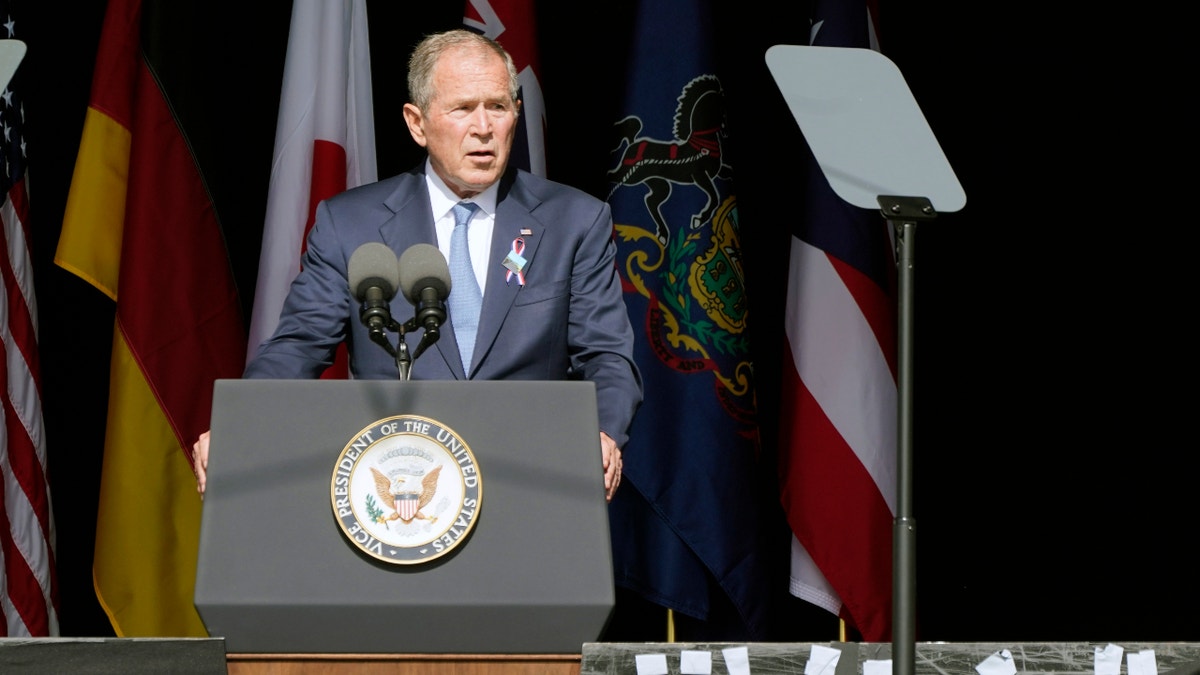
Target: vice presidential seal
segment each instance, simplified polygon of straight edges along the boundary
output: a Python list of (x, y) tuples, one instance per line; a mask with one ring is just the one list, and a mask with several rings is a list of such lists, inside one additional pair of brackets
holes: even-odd
[(334, 514), (345, 536), (361, 550), (377, 559), (396, 564), (417, 564), (437, 558), (451, 551), (464, 541), (476, 523), (481, 505), (482, 481), (475, 458), (467, 444), (452, 430), (434, 420), (417, 416), (403, 415), (382, 419), (364, 429), (344, 447), (335, 465), (331, 482), (331, 501)]

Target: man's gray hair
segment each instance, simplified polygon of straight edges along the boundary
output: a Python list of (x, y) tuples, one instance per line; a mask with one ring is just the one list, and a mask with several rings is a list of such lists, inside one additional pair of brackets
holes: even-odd
[(409, 60), (407, 81), (410, 101), (425, 113), (436, 94), (433, 83), (433, 71), (440, 57), (447, 52), (459, 48), (473, 48), (490, 50), (502, 58), (508, 73), (510, 97), (514, 103), (519, 97), (519, 80), (515, 65), (510, 54), (498, 43), (482, 35), (463, 29), (455, 29), (426, 36), (415, 48)]

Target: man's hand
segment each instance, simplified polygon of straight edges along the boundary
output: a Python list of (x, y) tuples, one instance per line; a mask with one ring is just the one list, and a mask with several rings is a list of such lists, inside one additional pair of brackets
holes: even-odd
[(203, 498), (206, 485), (206, 473), (209, 447), (210, 431), (205, 431), (200, 435), (198, 440), (194, 443), (192, 456), (194, 472), (197, 478), (197, 490)]
[(600, 431), (600, 441), (602, 456), (602, 464), (604, 471), (604, 483), (606, 491), (606, 501), (610, 502), (620, 483), (622, 466), (621, 452), (614, 440), (605, 433)]

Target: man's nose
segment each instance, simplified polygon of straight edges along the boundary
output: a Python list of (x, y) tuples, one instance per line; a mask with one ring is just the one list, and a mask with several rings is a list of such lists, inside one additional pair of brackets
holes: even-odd
[(484, 106), (481, 105), (471, 112), (471, 130), (474, 135), (485, 136), (492, 134), (492, 125), (491, 120)]

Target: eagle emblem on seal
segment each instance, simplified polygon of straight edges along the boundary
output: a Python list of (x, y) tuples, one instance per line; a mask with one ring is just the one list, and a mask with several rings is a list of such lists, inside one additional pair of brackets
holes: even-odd
[(430, 503), (436, 493), (438, 480), (442, 466), (438, 465), (423, 476), (404, 473), (398, 473), (391, 478), (372, 466), (371, 471), (374, 478), (376, 493), (384, 504), (392, 505), (392, 513), (386, 516), (380, 516), (380, 522), (399, 520), (406, 524), (418, 519), (436, 522), (436, 516), (427, 516), (420, 511)]

